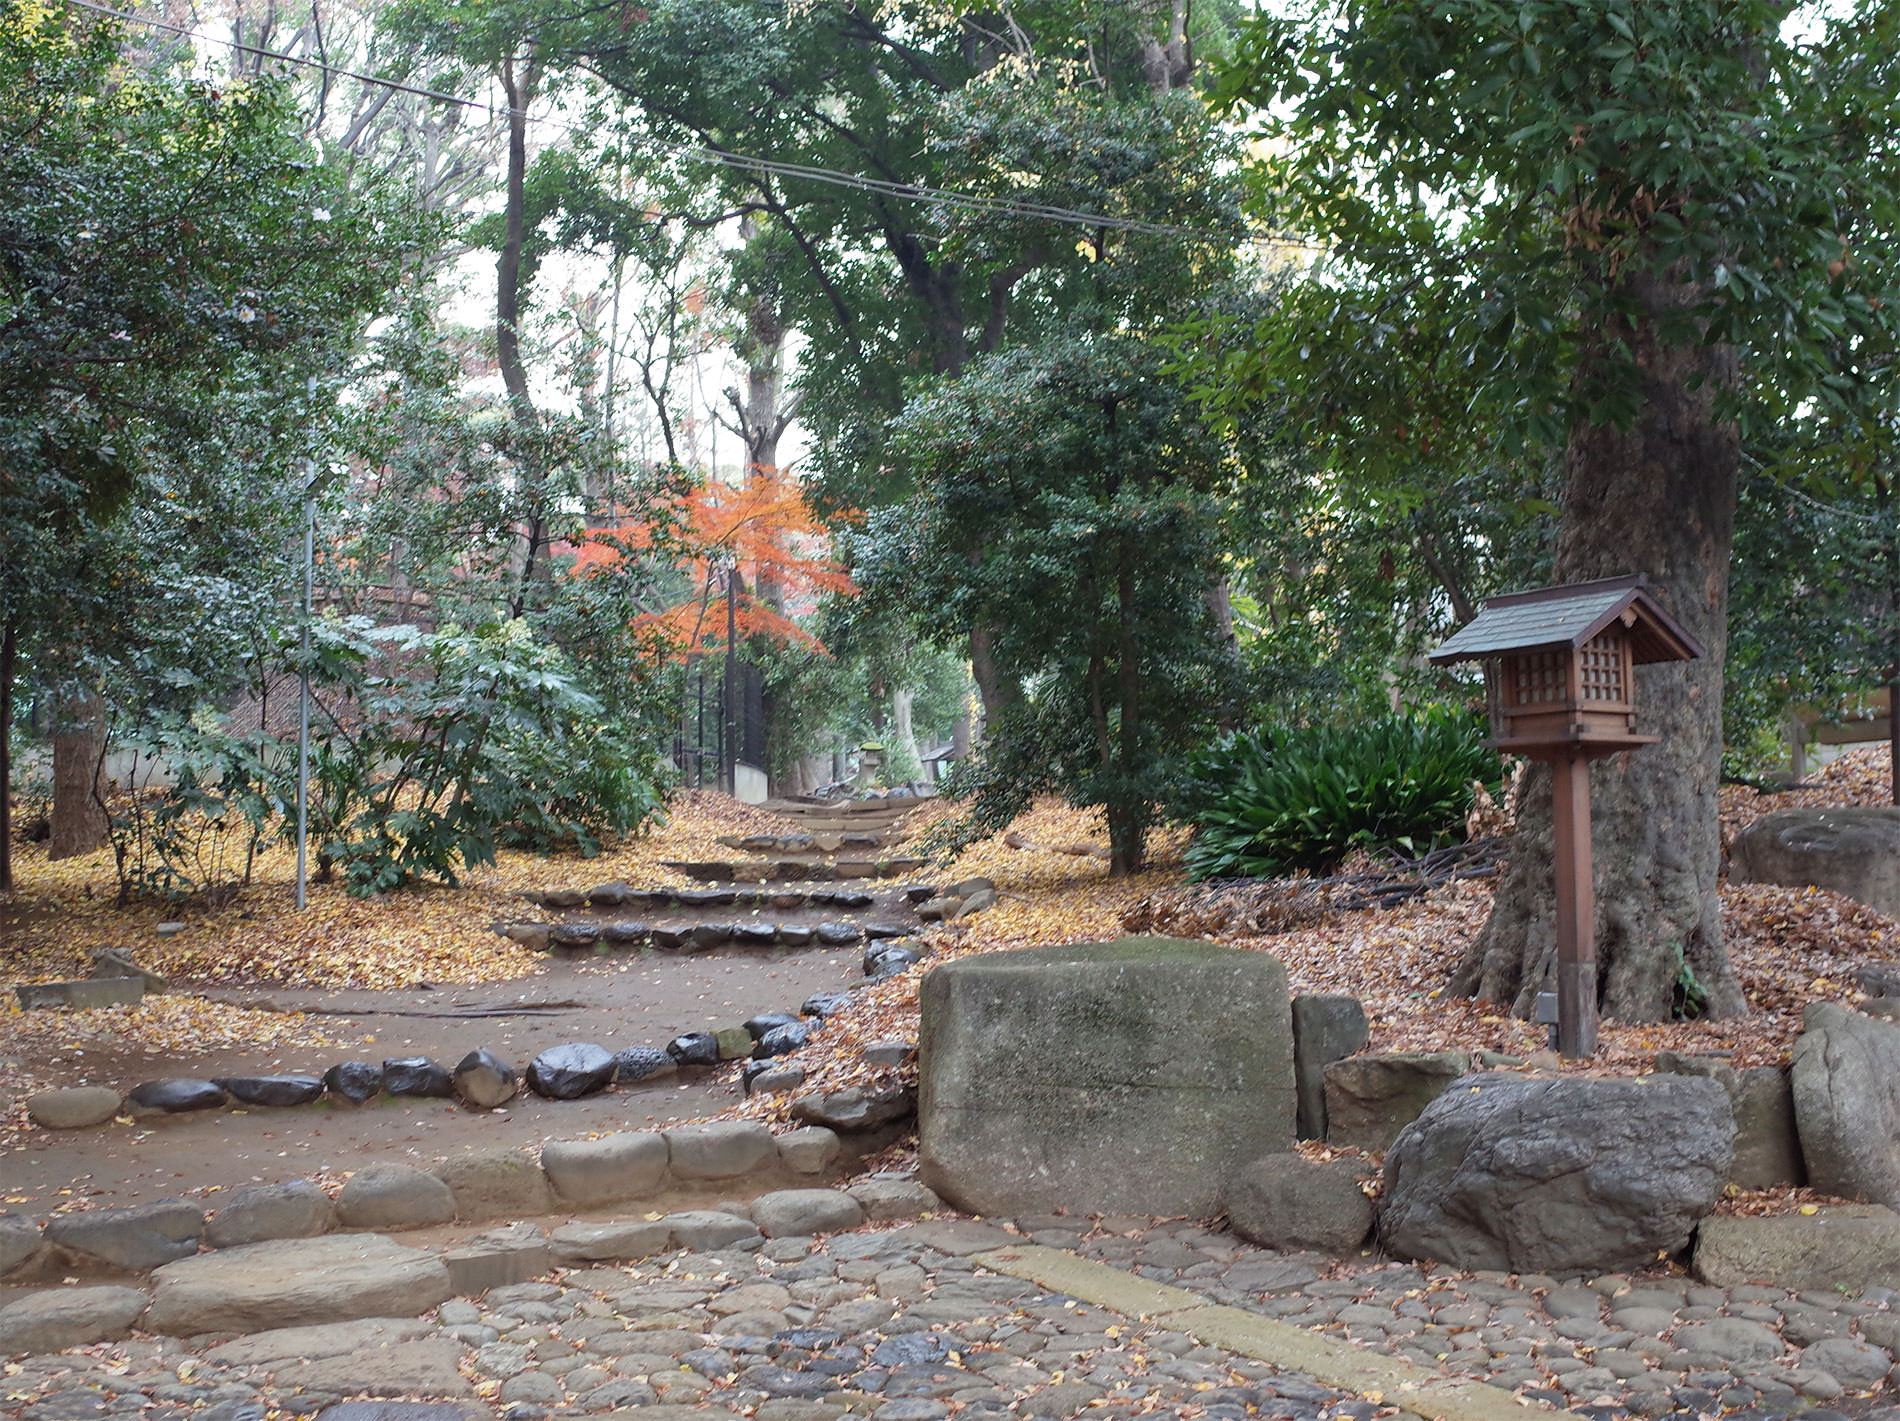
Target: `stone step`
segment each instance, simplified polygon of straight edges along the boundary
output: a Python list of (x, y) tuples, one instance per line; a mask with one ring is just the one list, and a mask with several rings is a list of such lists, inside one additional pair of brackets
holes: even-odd
[[(556, 910), (599, 912), (627, 907), (652, 913), (682, 910), (694, 912), (728, 907), (792, 911), (810, 908), (854, 911), (876, 907), (880, 896), (864, 890), (791, 887), (678, 889), (669, 888), (639, 889), (620, 883), (599, 885), (587, 890), (561, 889), (523, 893), (525, 901)], [(886, 889), (883, 898), (899, 897), (913, 905), (931, 899), (935, 890), (925, 884), (912, 884), (893, 892)]]
[(725, 847), (756, 853), (794, 855), (847, 853), (860, 857), (863, 851), (893, 846), (908, 836), (893, 827), (871, 830), (857, 827), (813, 824), (808, 831), (779, 835), (721, 836), (715, 841)]
[(788, 799), (768, 800), (757, 806), (762, 810), (784, 817), (803, 819), (817, 817), (847, 819), (880, 816), (901, 816), (935, 796), (909, 796), (887, 799), (816, 800), (812, 799)]
[(699, 952), (726, 947), (800, 949), (810, 947), (846, 947), (913, 936), (920, 930), (920, 924), (876, 923), (862, 925), (834, 921), (812, 924), (729, 922), (706, 921), (668, 925), (656, 925), (634, 921), (598, 923), (508, 923), (497, 925), (498, 933), (534, 950), (592, 951), (597, 953), (634, 952), (647, 949), (668, 953)]
[(816, 856), (807, 858), (784, 858), (742, 861), (665, 861), (664, 866), (703, 882), (763, 883), (774, 882), (838, 881), (909, 876), (919, 873), (929, 865), (927, 860), (915, 857), (896, 857), (880, 859), (838, 859), (830, 862)]

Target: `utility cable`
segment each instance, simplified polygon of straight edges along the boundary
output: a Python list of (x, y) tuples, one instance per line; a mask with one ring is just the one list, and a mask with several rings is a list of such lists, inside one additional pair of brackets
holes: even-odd
[[(1228, 235), (1172, 223), (1086, 212), (1050, 204), (1020, 201), (886, 180), (824, 167), (742, 154), (643, 135), (638, 141), (671, 157), (752, 173), (805, 181), (994, 215), (1030, 218), (1089, 228), (1217, 241)], [(90, 0), (63, 0), (70, 7), (258, 57), (486, 114), (491, 123), (518, 116), (512, 108), (337, 66), (323, 60), (265, 49), (153, 18), (127, 13)], [(1240, 240), (1281, 249), (1324, 250), (1321, 246), (1300, 239), (1243, 233)], [(583, 136), (592, 136), (593, 130), (557, 117), (521, 112), (528, 123), (554, 127)]]

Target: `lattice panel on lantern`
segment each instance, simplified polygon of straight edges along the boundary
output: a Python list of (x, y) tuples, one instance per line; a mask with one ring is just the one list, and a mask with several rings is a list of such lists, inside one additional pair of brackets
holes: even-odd
[(1508, 658), (1505, 663), (1510, 682), (1509, 704), (1516, 706), (1562, 703), (1566, 698), (1568, 686), (1568, 656), (1560, 651), (1534, 653)]
[(1623, 704), (1628, 702), (1622, 638), (1614, 633), (1605, 633), (1586, 643), (1579, 651), (1582, 700)]

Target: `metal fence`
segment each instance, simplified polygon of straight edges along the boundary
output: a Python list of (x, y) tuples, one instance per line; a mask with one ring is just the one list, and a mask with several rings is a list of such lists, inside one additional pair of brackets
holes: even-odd
[(764, 675), (760, 667), (742, 659), (733, 659), (730, 698), (727, 683), (728, 660), (722, 656), (692, 658), (687, 667), (680, 725), (674, 741), (674, 758), (688, 786), (720, 788), (732, 793), (735, 764), (745, 764), (763, 770), (766, 757), (766, 728), (764, 706)]

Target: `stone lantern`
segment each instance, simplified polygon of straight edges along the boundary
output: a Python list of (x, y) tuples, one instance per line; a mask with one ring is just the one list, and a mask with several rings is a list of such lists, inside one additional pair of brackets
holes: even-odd
[(1559, 1051), (1566, 1057), (1587, 1057), (1596, 1051), (1596, 1001), (1588, 762), (1595, 758), (1655, 743), (1658, 736), (1640, 733), (1633, 667), (1642, 664), (1699, 658), (1704, 649), (1653, 599), (1642, 576), (1628, 576), (1502, 595), (1487, 600), (1478, 616), (1427, 657), (1434, 665), (1483, 660), (1494, 745), (1502, 751), (1550, 763), (1552, 770), (1558, 961), (1557, 982)]

